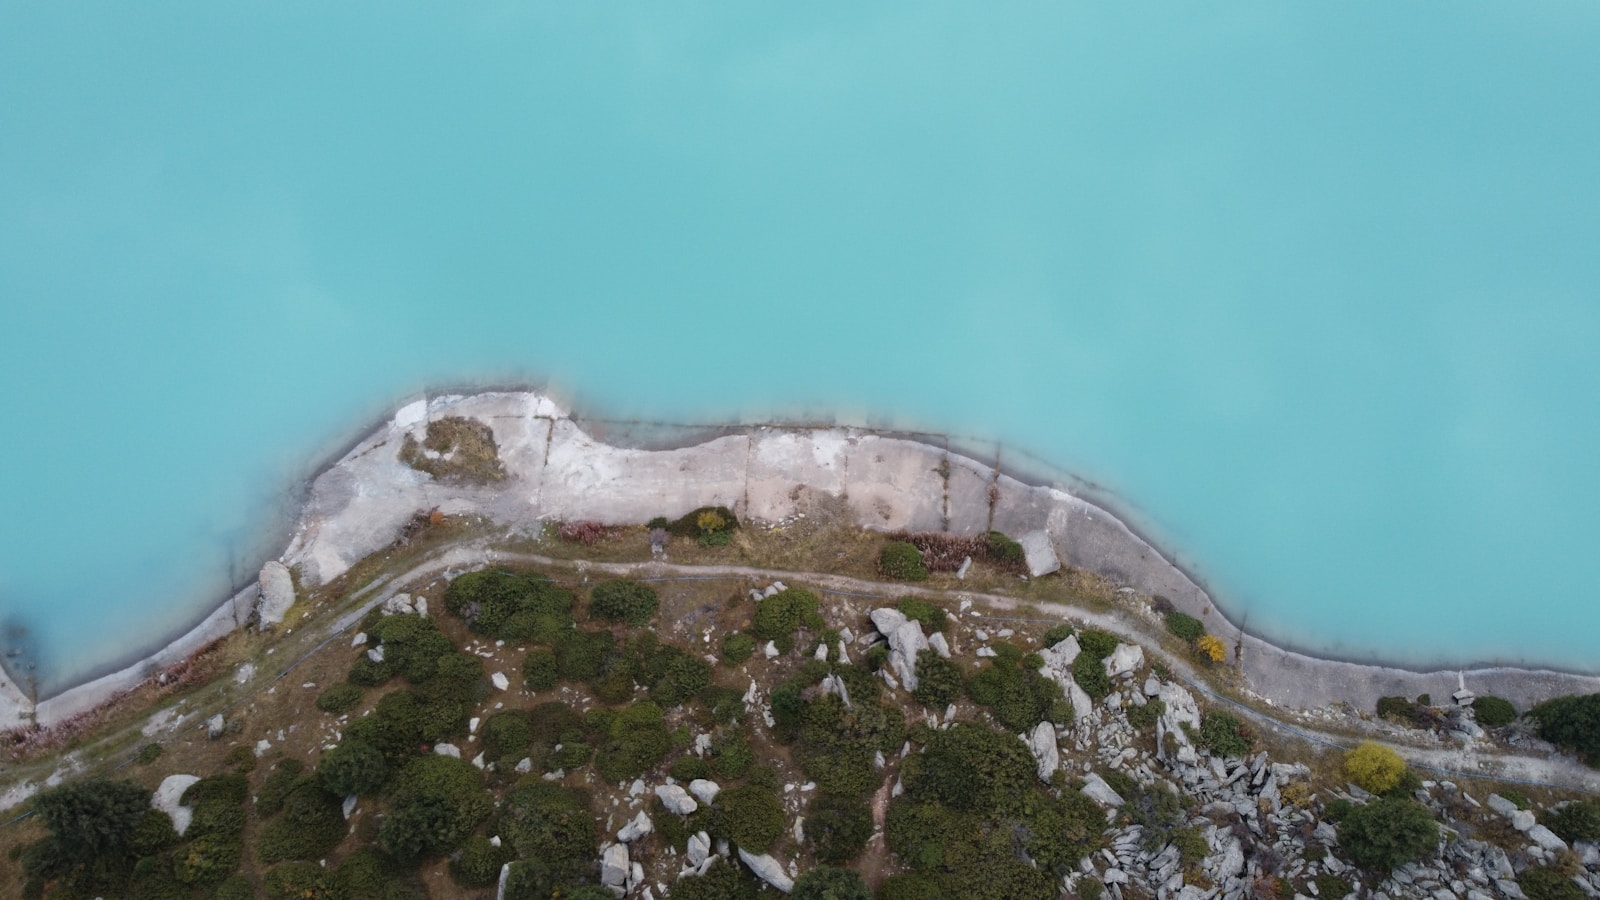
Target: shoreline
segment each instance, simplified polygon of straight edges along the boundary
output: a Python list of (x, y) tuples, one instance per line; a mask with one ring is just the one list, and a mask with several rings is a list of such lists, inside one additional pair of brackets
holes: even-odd
[[(1013, 536), (1042, 531), (1062, 564), (1090, 571), (1144, 595), (1162, 595), (1240, 648), (1240, 669), (1250, 690), (1279, 707), (1316, 708), (1343, 701), (1367, 709), (1382, 695), (1447, 697), (1460, 687), (1508, 698), (1525, 710), (1533, 702), (1562, 694), (1600, 692), (1600, 674), (1507, 665), (1409, 665), (1323, 655), (1247, 633), (1215, 600), (1202, 578), (1164, 549), (1102, 490), (1023, 453), (1048, 475), (1006, 460), (1004, 445), (921, 430), (810, 424), (685, 425), (587, 418), (573, 414), (543, 391), (478, 389), (473, 393), (433, 394), (404, 403), (353, 437), (329, 441), (330, 451), (294, 492), (301, 502), (279, 561), (296, 568), (306, 586), (324, 585), (367, 556), (389, 545), (416, 510), (437, 507), (448, 515), (480, 515), (515, 532), (537, 529), (550, 520), (593, 520), (608, 524), (633, 524), (707, 505), (727, 505), (745, 520), (772, 522), (793, 514), (808, 494), (842, 497), (865, 529), (976, 533), (992, 527)], [(0, 730), (35, 720), (46, 726), (86, 711), (139, 684), (149, 673), (244, 625), (259, 591), (252, 579), (189, 628), (154, 651), (43, 698), (34, 708), (6, 671), (0, 668)], [(446, 414), (478, 418), (492, 428), (508, 477), (489, 487), (437, 483), (378, 450)], [(981, 459), (980, 443), (994, 448), (991, 461)]]

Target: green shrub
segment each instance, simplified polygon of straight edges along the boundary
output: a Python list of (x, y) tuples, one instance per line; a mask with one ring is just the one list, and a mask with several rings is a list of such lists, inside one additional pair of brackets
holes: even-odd
[(677, 647), (663, 645), (653, 655), (644, 669), (636, 677), (649, 691), (651, 699), (666, 708), (676, 707), (693, 698), (709, 686), (713, 669), (709, 663)]
[(342, 812), (342, 798), (324, 789), (315, 776), (299, 776), (296, 784), (284, 797), (281, 817), (263, 827), (255, 846), (258, 859), (265, 865), (288, 860), (313, 860), (324, 856), (342, 841), (347, 831)]
[(1353, 891), (1352, 885), (1345, 879), (1339, 876), (1325, 873), (1313, 879), (1318, 889), (1318, 897), (1324, 900), (1342, 900)]
[(1353, 808), (1339, 826), (1339, 844), (1359, 866), (1373, 871), (1386, 872), (1404, 863), (1418, 859), (1435, 848), (1440, 840), (1440, 831), (1427, 808), (1413, 800), (1401, 798), (1380, 798), (1366, 805)]
[(93, 779), (67, 783), (38, 795), (33, 804), (33, 812), (51, 834), (55, 851), (70, 865), (86, 865), (123, 856), (129, 849), (136, 828), (149, 806), (151, 792), (130, 782)]
[(1097, 659), (1102, 660), (1114, 651), (1119, 641), (1116, 635), (1104, 631), (1092, 629), (1086, 629), (1078, 634), (1078, 642), (1083, 653)]
[(335, 877), (335, 882), (343, 893), (345, 900), (390, 900), (388, 894), (397, 884), (401, 871), (393, 859), (376, 847), (363, 846), (350, 853), (339, 863)]
[(179, 882), (189, 885), (205, 885), (221, 883), (238, 869), (242, 854), (242, 843), (237, 833), (231, 834), (212, 833), (201, 835), (190, 840), (172, 856), (173, 876)]
[(1108, 695), (1111, 689), (1111, 681), (1106, 672), (1102, 657), (1085, 652), (1080, 654), (1073, 662), (1073, 680), (1093, 699), (1097, 701)]
[(1204, 625), (1199, 619), (1184, 613), (1175, 611), (1165, 615), (1165, 620), (1168, 630), (1186, 642), (1193, 643), (1199, 639), (1205, 632)]
[(723, 506), (705, 506), (694, 510), (667, 525), (666, 530), (674, 536), (700, 540), (707, 542), (720, 535), (729, 535), (739, 527), (739, 521), (732, 511)]
[(141, 747), (134, 760), (135, 764), (146, 765), (158, 759), (163, 754), (163, 749), (161, 745), (156, 743), (149, 743)]
[(823, 791), (846, 795), (870, 794), (879, 780), (873, 766), (875, 752), (889, 753), (900, 748), (905, 736), (905, 717), (901, 709), (862, 699), (848, 709), (839, 697), (829, 693), (806, 705), (798, 737), (797, 757), (802, 767)]
[(907, 793), (920, 802), (936, 801), (956, 810), (1011, 810), (1027, 798), (1036, 778), (1034, 760), (1029, 750), (1016, 735), (969, 723), (958, 723), (932, 734), (920, 757), (920, 764), (906, 781)]
[(926, 876), (914, 874), (890, 875), (880, 884), (878, 896), (879, 900), (945, 900), (946, 895), (938, 882)]
[(1561, 807), (1547, 812), (1541, 817), (1544, 824), (1552, 831), (1570, 844), (1577, 841), (1600, 841), (1600, 802), (1589, 800), (1572, 801)]
[(714, 804), (722, 813), (727, 824), (730, 838), (735, 845), (756, 854), (768, 852), (783, 834), (787, 821), (781, 798), (775, 791), (754, 785), (748, 784), (727, 789), (718, 794)]
[[(235, 874), (226, 879), (218, 885), (213, 895), (214, 900), (254, 900), (255, 896), (254, 886), (246, 876)], [(365, 898), (350, 898), (350, 900), (365, 900)]]
[(880, 554), (878, 565), (880, 573), (887, 577), (899, 580), (914, 581), (926, 580), (928, 573), (923, 563), (921, 551), (909, 542), (891, 541), (885, 545)]
[(731, 632), (725, 636), (721, 649), (721, 658), (723, 662), (731, 666), (737, 666), (748, 660), (755, 650), (756, 642), (750, 635), (740, 632)]
[(1600, 763), (1600, 692), (1586, 695), (1559, 697), (1536, 706), (1527, 714), (1537, 722), (1537, 730), (1540, 737), (1575, 753), (1591, 765)]
[(191, 839), (207, 835), (217, 835), (235, 837), (243, 831), (247, 816), (244, 806), (224, 798), (211, 798), (199, 803), (194, 806), (191, 822), (185, 836)]
[(942, 710), (960, 696), (964, 688), (963, 672), (957, 663), (941, 657), (929, 648), (918, 652), (915, 669), (919, 687), (912, 693), (916, 700), (929, 708)]
[(607, 781), (616, 783), (633, 780), (661, 762), (671, 748), (671, 738), (665, 726), (661, 708), (652, 702), (639, 702), (618, 712), (605, 727), (595, 762), (598, 773)]
[[(526, 860), (538, 860), (537, 864), (517, 877), (531, 888), (543, 891), (525, 895), (549, 898), (554, 888), (582, 880), (598, 853), (598, 834), (586, 795), (540, 780), (526, 780), (507, 794), (499, 818), (500, 834), (509, 847)], [(508, 886), (507, 896), (513, 896)]]
[(671, 895), (672, 900), (756, 900), (763, 885), (741, 867), (732, 864), (723, 859), (719, 858), (712, 862), (702, 876), (682, 878), (673, 884)]
[(1217, 711), (1209, 711), (1202, 718), (1199, 739), (1201, 744), (1217, 755), (1231, 757), (1244, 757), (1252, 751), (1254, 744), (1254, 737), (1250, 730), (1235, 717), (1228, 713)]
[(1143, 706), (1133, 705), (1126, 710), (1126, 714), (1129, 724), (1139, 730), (1146, 730), (1152, 727), (1165, 711), (1166, 707), (1164, 702), (1158, 698), (1150, 698)]
[(249, 794), (249, 781), (244, 775), (235, 773), (226, 773), (203, 778), (190, 785), (179, 799), (181, 803), (195, 805), (215, 800), (242, 806)]
[(1045, 632), (1041, 639), (1041, 646), (1046, 648), (1052, 647), (1074, 634), (1074, 628), (1067, 624), (1059, 624)]
[(533, 738), (533, 729), (526, 714), (520, 710), (503, 710), (488, 717), (482, 724), (482, 738), (486, 759), (496, 761), (519, 758), (531, 745)]
[(489, 839), (481, 835), (473, 835), (463, 844), (459, 855), (450, 861), (450, 875), (457, 884), (467, 888), (480, 888), (496, 884), (502, 865), (513, 858), (506, 848), (493, 846)]
[(710, 779), (712, 775), (712, 767), (708, 761), (691, 755), (687, 755), (673, 761), (667, 773), (675, 780), (684, 783), (699, 779)]
[(1472, 705), (1477, 723), (1488, 728), (1500, 727), (1509, 724), (1517, 718), (1515, 707), (1507, 700), (1494, 696), (1481, 696), (1474, 700)]
[(360, 704), (363, 697), (363, 691), (358, 685), (347, 682), (335, 685), (321, 692), (316, 701), (316, 705), (320, 710), (336, 715), (348, 712)]
[(254, 770), (257, 760), (252, 748), (244, 745), (232, 747), (224, 757), (223, 764), (237, 773), (244, 774)]
[(988, 557), (993, 562), (1010, 565), (1022, 564), (1025, 560), (1025, 552), (1021, 544), (998, 531), (988, 531), (985, 535), (986, 548)]
[(905, 597), (898, 601), (896, 607), (907, 619), (921, 623), (929, 633), (945, 631), (948, 623), (948, 613), (941, 607), (916, 597)]
[(736, 735), (713, 745), (711, 753), (713, 767), (718, 777), (727, 780), (733, 780), (744, 776), (755, 761), (755, 754), (743, 736)]
[(648, 623), (655, 614), (659, 603), (657, 591), (647, 586), (630, 580), (615, 580), (600, 583), (591, 591), (590, 617), (638, 626)]
[(822, 866), (802, 874), (795, 882), (791, 896), (797, 900), (873, 900), (872, 893), (859, 874), (851, 870), (829, 866)]
[(592, 681), (605, 674), (615, 654), (615, 641), (611, 633), (606, 631), (593, 632), (575, 631), (555, 647), (558, 674), (562, 680), (579, 682)]
[(382, 752), (364, 741), (348, 738), (324, 754), (316, 770), (325, 787), (332, 793), (342, 797), (354, 794), (373, 794), (387, 781), (389, 768)]
[(263, 881), (266, 897), (270, 900), (339, 900), (341, 892), (333, 874), (310, 862), (289, 862), (269, 870)]
[(1512, 802), (1518, 809), (1527, 810), (1532, 809), (1532, 800), (1527, 795), (1513, 788), (1505, 788), (1499, 792), (1503, 798)]
[(1417, 705), (1408, 698), (1397, 696), (1388, 696), (1380, 698), (1376, 706), (1376, 713), (1381, 718), (1391, 719), (1411, 724), (1416, 718), (1418, 713)]
[(791, 588), (758, 601), (751, 629), (755, 637), (764, 640), (776, 640), (788, 637), (801, 627), (820, 627), (822, 623), (819, 612), (820, 602), (816, 595), (803, 589)]
[(974, 701), (988, 707), (997, 720), (1007, 728), (1018, 731), (1030, 728), (1055, 713), (1055, 705), (1063, 699), (1060, 687), (1034, 670), (1022, 667), (1014, 654), (998, 656), (967, 683), (967, 692)]
[(400, 863), (409, 863), (446, 854), (459, 847), (491, 810), (492, 800), (482, 787), (482, 775), (470, 763), (450, 757), (429, 754), (412, 760), (395, 776), (396, 787), (388, 815), (383, 822), (379, 835), (384, 848)]
[(542, 691), (554, 688), (560, 679), (555, 652), (549, 648), (537, 647), (530, 651), (524, 659), (522, 669), (526, 686), (533, 691)]
[(873, 832), (872, 814), (867, 804), (861, 798), (821, 794), (811, 804), (803, 823), (804, 841), (813, 848), (820, 862), (842, 866), (857, 857), (865, 847)]
[(1552, 867), (1535, 865), (1527, 868), (1517, 878), (1517, 883), (1529, 900), (1585, 900), (1586, 894), (1575, 882), (1573, 878)]
[(545, 578), (518, 574), (502, 570), (482, 570), (461, 575), (454, 579), (446, 590), (443, 599), (447, 611), (466, 622), (472, 631), (511, 640), (531, 640), (551, 641), (571, 627), (574, 595)]
[(414, 615), (394, 615), (379, 619), (370, 629), (369, 638), (381, 643), (384, 655), (383, 668), (394, 674), (400, 674), (413, 684), (422, 684), (431, 680), (437, 672), (439, 658), (456, 650), (444, 635), (439, 632), (433, 620)]

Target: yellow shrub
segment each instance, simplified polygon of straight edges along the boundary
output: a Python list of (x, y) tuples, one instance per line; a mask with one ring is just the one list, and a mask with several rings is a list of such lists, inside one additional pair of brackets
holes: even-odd
[(1199, 651), (1213, 662), (1222, 662), (1226, 657), (1226, 646), (1224, 642), (1215, 636), (1207, 634), (1201, 636), (1195, 644)]
[(1347, 754), (1343, 766), (1345, 776), (1363, 789), (1376, 794), (1387, 792), (1399, 784), (1406, 771), (1406, 765), (1399, 755), (1386, 747), (1370, 742), (1363, 742)]

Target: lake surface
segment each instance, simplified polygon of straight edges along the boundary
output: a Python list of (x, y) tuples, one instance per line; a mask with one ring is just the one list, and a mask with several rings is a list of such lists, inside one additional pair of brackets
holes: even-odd
[(776, 9), (721, 2), (666, 9), (608, 4), (42, 4), (0, 0), (0, 489), (0, 620), (24, 626), (49, 686), (67, 683), (194, 620), (261, 559), (263, 537), (319, 455), (410, 393), (445, 383), (546, 380), (588, 413), (685, 421), (823, 415), (993, 437), (1100, 483), (1203, 577), (1251, 630), (1341, 656), (1455, 664), (1493, 660), (1599, 670), (1600, 516), (1600, 6), (1590, 2), (1229, 6), (896, 3)]

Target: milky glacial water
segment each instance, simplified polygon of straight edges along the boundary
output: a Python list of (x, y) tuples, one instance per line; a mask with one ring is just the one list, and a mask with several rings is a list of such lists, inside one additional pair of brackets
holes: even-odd
[(1326, 653), (1414, 662), (1509, 661), (1599, 670), (1600, 402), (1600, 7), (1591, 2), (1190, 6), (924, 2), (753, 8), (748, 4), (0, 3), (0, 512), (0, 620), (25, 626), (50, 686), (64, 684), (193, 621), (262, 558), (262, 539), (317, 456), (402, 398), (435, 384), (546, 381), (591, 414), (692, 421), (796, 415), (936, 428), (997, 439), (1097, 482), (1201, 576), (1250, 630)]

